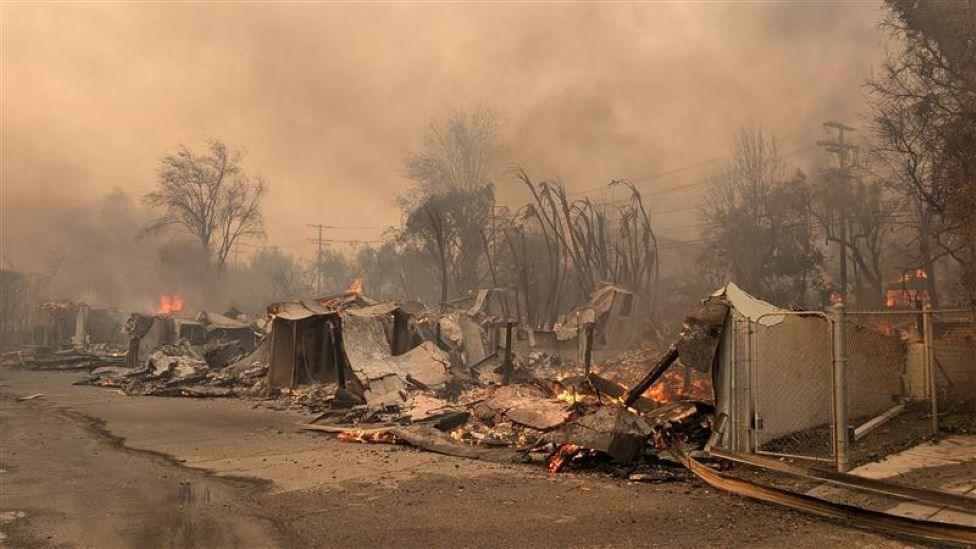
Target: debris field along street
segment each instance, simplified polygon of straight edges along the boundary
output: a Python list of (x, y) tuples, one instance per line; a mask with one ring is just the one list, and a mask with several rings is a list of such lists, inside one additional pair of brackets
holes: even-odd
[[(902, 547), (907, 542), (714, 491), (698, 483), (645, 484), (590, 474), (548, 474), (538, 468), (448, 457), (401, 447), (341, 443), (302, 432), (294, 426), (310, 416), (296, 412), (270, 411), (239, 400), (130, 397), (92, 387), (73, 385), (80, 374), (6, 369), (0, 374), (4, 439), (2, 473), (5, 507), (25, 515), (0, 525), (11, 547), (198, 546), (459, 546), (726, 546), (741, 542), (767, 546), (821, 547), (827, 544), (861, 547)], [(16, 395), (40, 393), (45, 396), (15, 404)]]
[[(784, 448), (830, 423), (828, 417), (812, 414), (783, 429), (770, 415), (769, 430), (758, 434), (734, 421), (739, 395), (725, 380), (739, 377), (743, 362), (730, 358), (728, 318), (737, 316), (779, 337), (779, 351), (815, 342), (825, 323), (759, 301), (731, 283), (707, 296), (686, 318), (682, 331), (662, 354), (643, 348), (613, 352), (601, 344), (622, 291), (612, 285), (602, 286), (573, 315), (575, 325), (546, 331), (511, 322), (492, 310), (494, 290), (474, 295), (473, 304), (435, 313), (421, 305), (369, 299), (360, 288), (317, 298), (271, 304), (264, 319), (203, 311), (189, 318), (178, 311), (131, 315), (125, 323), (126, 352), (107, 340), (59, 348), (28, 346), (0, 356), (0, 364), (13, 389), (4, 399), (19, 406), (9, 419), (17, 424), (50, 410), (128, 458), (143, 451), (142, 467), (192, 468), (194, 474), (179, 482), (178, 517), (170, 516), (171, 541), (183, 546), (230, 545), (257, 539), (285, 543), (302, 520), (266, 514), (277, 505), (299, 517), (341, 514), (331, 503), (290, 512), (282, 494), (301, 494), (297, 501), (335, 492), (341, 507), (384, 507), (375, 491), (469, 479), (475, 485), (493, 492), (523, 477), (539, 487), (569, 474), (585, 493), (600, 481), (626, 499), (649, 485), (670, 498), (683, 488), (696, 506), (709, 493), (726, 509), (684, 516), (688, 525), (741, 508), (769, 510), (768, 503), (784, 507), (775, 514), (787, 521), (793, 509), (860, 528), (887, 534), (886, 543), (908, 539), (965, 543), (975, 538), (976, 499), (796, 465), (795, 459), (769, 460), (738, 440), (771, 433)], [(901, 357), (900, 368), (909, 368), (901, 335), (867, 331), (850, 336)], [(883, 400), (863, 409), (882, 414), (868, 423), (914, 421), (906, 403), (890, 411)], [(888, 513), (902, 499), (929, 504), (937, 517)], [(852, 504), (841, 492), (816, 490), (818, 480), (873, 494)], [(253, 515), (255, 533), (237, 539), (233, 519)], [(617, 501), (602, 511), (610, 521), (638, 513)], [(27, 526), (29, 509), (17, 509), (10, 522)], [(766, 405), (800, 405), (772, 394)], [(117, 542), (132, 545), (132, 532), (119, 532)], [(576, 520), (567, 514), (552, 518), (554, 524)], [(584, 493), (584, 508), (597, 502)], [(360, 491), (347, 500), (352, 482)]]
[(976, 0), (871, 0), (856, 2), (577, 2), (474, 3), (256, 2), (0, 2), (0, 75), (0, 320), (0, 547), (260, 547), (976, 547)]

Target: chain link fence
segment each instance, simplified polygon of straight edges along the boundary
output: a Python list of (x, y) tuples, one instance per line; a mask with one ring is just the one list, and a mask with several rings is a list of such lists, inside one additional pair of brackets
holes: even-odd
[(763, 315), (750, 325), (751, 337), (750, 355), (754, 377), (753, 394), (755, 415), (754, 424), (754, 448), (757, 453), (800, 457), (812, 460), (830, 462), (834, 461), (833, 428), (833, 383), (832, 322), (825, 314), (816, 312), (786, 312), (778, 314)]
[(925, 363), (925, 321), (922, 311), (848, 311), (844, 325), (847, 361), (846, 371), (847, 415), (849, 439), (849, 464), (853, 466), (905, 449), (932, 435), (931, 409), (928, 403), (928, 375)]
[(976, 354), (973, 343), (974, 319), (971, 310), (923, 310), (905, 311), (853, 311), (847, 313), (845, 325), (847, 364), (847, 413), (850, 437), (850, 463), (855, 466), (906, 449), (936, 434), (976, 430), (975, 398), (976, 392)]
[(751, 317), (733, 312), (717, 359), (724, 364), (720, 393), (728, 400), (729, 435), (721, 440), (727, 449), (826, 462), (846, 470), (909, 448), (938, 434), (976, 433), (976, 315), (968, 310), (846, 311), (839, 306), (829, 314), (812, 311), (777, 311)]
[(931, 361), (936, 390), (938, 428), (940, 433), (949, 434), (964, 432), (976, 432), (976, 336), (976, 316), (972, 310), (938, 310), (932, 312), (931, 325), (931, 338), (932, 342)]

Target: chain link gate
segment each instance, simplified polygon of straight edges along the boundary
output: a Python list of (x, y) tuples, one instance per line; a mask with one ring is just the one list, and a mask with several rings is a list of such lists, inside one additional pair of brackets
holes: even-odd
[(825, 313), (813, 311), (784, 311), (759, 315), (749, 326), (749, 346), (746, 358), (750, 364), (752, 395), (752, 448), (756, 453), (834, 463), (835, 459), (834, 437), (833, 320)]

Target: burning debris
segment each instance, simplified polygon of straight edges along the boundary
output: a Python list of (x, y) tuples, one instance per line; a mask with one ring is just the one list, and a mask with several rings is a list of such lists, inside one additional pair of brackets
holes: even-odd
[(183, 308), (183, 301), (181, 296), (176, 293), (164, 293), (159, 295), (159, 303), (156, 312), (158, 314), (169, 314), (181, 312)]
[[(356, 352), (347, 353), (350, 377), (363, 385), (363, 404), (325, 412), (305, 428), (335, 434), (343, 441), (408, 444), (441, 453), (516, 462), (539, 461), (553, 474), (569, 467), (596, 467), (652, 483), (681, 477), (679, 473), (659, 471), (679, 466), (670, 453), (669, 444), (681, 443), (691, 455), (699, 456), (710, 438), (715, 417), (710, 368), (725, 312), (710, 305), (689, 318), (679, 339), (659, 358), (647, 351), (624, 353), (617, 358), (590, 365), (590, 352), (579, 352), (580, 361), (531, 349), (513, 350), (512, 333), (520, 328), (512, 323), (473, 323), (484, 333), (505, 331), (488, 338), (466, 334), (467, 313), (438, 316), (427, 353), (445, 352), (445, 358), (438, 358), (435, 377), (424, 382), (375, 347), (373, 352), (364, 351), (375, 338), (359, 338)], [(411, 319), (417, 333), (422, 335), (432, 316), (416, 315)], [(487, 340), (496, 342), (492, 352), (479, 353), (478, 348)], [(582, 334), (592, 330), (581, 315), (577, 329)], [(485, 292), (471, 309), (476, 312), (491, 293)]]
[[(375, 444), (406, 444), (441, 453), (508, 462), (540, 461), (553, 474), (568, 467), (600, 467), (621, 474), (640, 474), (669, 463), (661, 458), (663, 432), (678, 438), (695, 450), (701, 449), (709, 436), (713, 413), (708, 377), (701, 373), (666, 371), (677, 358), (674, 349), (635, 388), (627, 389), (647, 371), (653, 357), (648, 350), (590, 364), (590, 352), (573, 356), (534, 348), (534, 331), (496, 316), (495, 302), (504, 292), (486, 290), (475, 295), (471, 306), (436, 315), (419, 305), (376, 302), (363, 295), (355, 280), (346, 292), (309, 300), (280, 303), (269, 306), (267, 329), (210, 311), (188, 317), (178, 295), (163, 294), (157, 315), (132, 315), (127, 323), (129, 368), (122, 368), (122, 352), (98, 364), (87, 382), (131, 395), (251, 398), (273, 408), (295, 407), (319, 414), (307, 429), (332, 433), (341, 441)], [(577, 332), (584, 334), (612, 308), (607, 304), (623, 292), (613, 288), (597, 295), (599, 308), (589, 323), (577, 314)]]
[[(623, 475), (642, 474), (647, 478), (679, 478), (675, 473), (652, 475), (648, 470), (676, 467), (675, 461), (661, 458), (667, 451), (662, 441), (665, 434), (679, 438), (694, 451), (700, 451), (708, 440), (714, 407), (707, 403), (691, 401), (682, 390), (688, 385), (702, 391), (705, 386), (666, 379), (654, 387), (668, 387), (658, 394), (675, 396), (673, 401), (663, 406), (639, 394), (629, 406), (625, 405), (628, 389), (596, 374), (583, 375), (576, 364), (565, 362), (561, 371), (551, 372), (552, 358), (546, 355), (513, 356), (512, 383), (500, 384), (495, 377), (481, 383), (477, 371), (451, 367), (446, 371), (449, 381), (435, 389), (414, 386), (408, 399), (376, 411), (368, 403), (344, 411), (334, 410), (321, 415), (306, 429), (336, 434), (341, 441), (406, 444), (441, 453), (510, 462), (539, 461), (553, 474), (567, 468), (598, 467)], [(609, 361), (601, 371), (614, 368)]]
[(568, 465), (588, 465), (600, 457), (598, 451), (573, 444), (564, 444), (559, 446), (555, 452), (547, 458), (545, 463), (547, 471), (554, 474), (558, 472)]

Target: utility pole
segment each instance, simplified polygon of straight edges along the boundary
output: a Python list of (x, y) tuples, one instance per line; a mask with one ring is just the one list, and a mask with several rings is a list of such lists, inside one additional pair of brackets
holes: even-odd
[(322, 263), (323, 245), (325, 241), (323, 239), (323, 230), (333, 227), (320, 224), (308, 224), (308, 226), (317, 230), (317, 238), (308, 239), (308, 241), (317, 244), (316, 261), (316, 295), (321, 294), (322, 290), (323, 273), (322, 272)]
[(239, 259), (240, 253), (240, 241), (235, 240), (233, 245), (234, 259), (233, 265), (235, 270), (240, 270), (240, 263)]
[(848, 186), (850, 175), (851, 164), (848, 153), (859, 148), (855, 145), (850, 144), (845, 141), (845, 133), (857, 131), (854, 128), (838, 122), (829, 121), (822, 123), (826, 131), (836, 130), (837, 134), (836, 140), (818, 140), (816, 143), (827, 151), (837, 155), (839, 168), (839, 183), (838, 196), (841, 196), (839, 207), (840, 238), (839, 247), (840, 295), (842, 302), (847, 302), (847, 230), (848, 226), (847, 205)]

